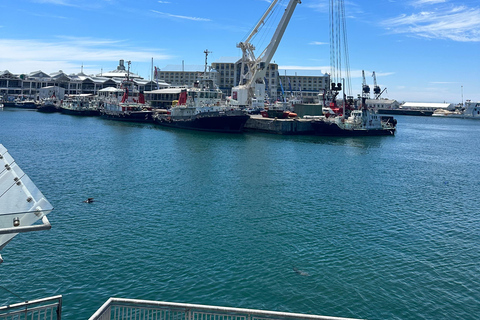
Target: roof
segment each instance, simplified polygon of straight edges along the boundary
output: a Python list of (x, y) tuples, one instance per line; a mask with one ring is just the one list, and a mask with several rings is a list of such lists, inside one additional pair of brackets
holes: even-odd
[(170, 88), (160, 89), (151, 91), (147, 91), (144, 93), (153, 94), (177, 94), (181, 92), (183, 90), (185, 90), (185, 88), (182, 88), (176, 87), (174, 88)]
[(368, 103), (373, 104), (392, 104), (397, 102), (396, 100), (388, 99), (367, 99), (366, 101), (367, 105)]
[(201, 72), (203, 73), (205, 69), (205, 65), (183, 65), (185, 66), (179, 65), (168, 65), (163, 68), (159, 69), (159, 72), (182, 72), (180, 71), (189, 72)]
[(410, 102), (406, 102), (401, 105), (401, 108), (430, 108), (445, 109), (451, 107), (452, 104), (448, 103), (426, 103)]
[(109, 87), (99, 90), (99, 92), (123, 92), (123, 90), (122, 89), (118, 89), (113, 87)]
[(214, 63), (232, 63), (234, 64), (242, 58), (236, 57), (220, 57), (219, 59), (213, 62)]
[(322, 73), (322, 71), (320, 70), (313, 70), (293, 69), (281, 69), (281, 67), (279, 67), (278, 72), (280, 77), (287, 75), (287, 77), (290, 76), (295, 76), (300, 77), (298, 76), (307, 77), (327, 77), (330, 76), (326, 73)]

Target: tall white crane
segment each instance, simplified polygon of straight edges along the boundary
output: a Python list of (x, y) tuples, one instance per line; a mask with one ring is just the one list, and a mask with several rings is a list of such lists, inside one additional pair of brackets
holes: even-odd
[(263, 106), (265, 95), (265, 87), (264, 78), (266, 74), (267, 68), (273, 56), (276, 51), (297, 4), (301, 3), (301, 0), (290, 0), (271, 40), (269, 44), (258, 57), (255, 57), (255, 48), (250, 42), (255, 35), (264, 24), (269, 15), (279, 0), (274, 0), (245, 41), (236, 45), (242, 50), (242, 62), (240, 80), (238, 86), (232, 88), (232, 98), (237, 101), (239, 106), (253, 106), (251, 107)]

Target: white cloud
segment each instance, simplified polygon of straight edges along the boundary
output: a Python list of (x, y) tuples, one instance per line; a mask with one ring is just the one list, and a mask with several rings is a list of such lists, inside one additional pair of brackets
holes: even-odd
[(75, 5), (65, 0), (35, 0), (34, 2), (45, 4), (50, 4), (66, 6), (70, 6), (74, 7), (79, 5)]
[(475, 42), (480, 41), (480, 8), (469, 8), (462, 6), (445, 9), (441, 9), (434, 11), (425, 11), (409, 15), (405, 15), (383, 21), (381, 24), (394, 33), (410, 34), (415, 36), (434, 39), (447, 39), (462, 42)]
[(151, 10), (152, 12), (169, 17), (183, 19), (197, 21), (203, 21), (208, 22), (212, 20), (205, 18), (192, 17), (179, 15), (176, 15), (168, 13), (160, 12), (155, 10)]
[(448, 1), (446, 0), (416, 0), (411, 3), (411, 4), (415, 6), (427, 5), (434, 4), (445, 3)]
[(329, 43), (316, 41), (313, 41), (308, 44), (312, 45), (329, 45)]
[(79, 66), (83, 64), (92, 68), (92, 73), (99, 73), (102, 64), (114, 63), (121, 59), (126, 59), (139, 62), (150, 61), (152, 57), (156, 60), (164, 60), (172, 57), (159, 51), (161, 50), (138, 48), (140, 47), (129, 46), (126, 40), (93, 39), (89, 38), (58, 37), (52, 40), (26, 40), (0, 39), (0, 52), (2, 52), (2, 68), (7, 69), (14, 73), (27, 73), (36, 70), (42, 70), (46, 72), (53, 72), (61, 69), (68, 73), (71, 72), (79, 72)]

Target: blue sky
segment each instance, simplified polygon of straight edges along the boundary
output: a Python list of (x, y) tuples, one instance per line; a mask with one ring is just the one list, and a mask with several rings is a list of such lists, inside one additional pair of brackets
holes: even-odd
[[(224, 57), (240, 57), (241, 53), (236, 44), (245, 38), (269, 5), (269, 0), (162, 0), (0, 0), (0, 70), (8, 70), (13, 73), (27, 73), (38, 70), (49, 73), (61, 70), (67, 73), (79, 73), (82, 65), (86, 74), (94, 74), (115, 69), (120, 59), (132, 61), (131, 70), (147, 79), (151, 73), (151, 58), (159, 68), (174, 64), (200, 65), (204, 63), (204, 49), (210, 50), (209, 63)], [(384, 97), (404, 101), (458, 103), (468, 99), (480, 101), (480, 2), (476, 0), (347, 0), (345, 4), (347, 19), (348, 44), (353, 94), (359, 93), (361, 88), (361, 70), (365, 70), (367, 82), (373, 84), (372, 71), (376, 72), (378, 85), (387, 88)], [(283, 69), (300, 74), (318, 74), (330, 72), (328, 0), (304, 0), (297, 7), (273, 60)], [(263, 42), (259, 40), (257, 48), (261, 48)]]

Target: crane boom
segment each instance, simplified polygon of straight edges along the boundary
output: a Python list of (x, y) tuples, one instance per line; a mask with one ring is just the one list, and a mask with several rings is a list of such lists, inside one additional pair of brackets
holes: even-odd
[(297, 4), (301, 3), (301, 0), (290, 0), (270, 42), (257, 59), (254, 52), (255, 48), (250, 42), (254, 35), (258, 33), (259, 29), (265, 22), (265, 21), (279, 0), (274, 0), (250, 34), (244, 42), (241, 42), (236, 46), (242, 50), (242, 62), (240, 80), (238, 86), (232, 88), (233, 99), (241, 106), (253, 106), (255, 100), (258, 105), (263, 104), (265, 95), (265, 87), (264, 78), (266, 74), (267, 68), (277, 49), (295, 9)]
[(379, 86), (377, 84), (376, 74), (374, 70), (372, 76), (374, 80), (374, 91), (375, 99), (379, 99), (381, 94), (383, 93), (383, 92)]

